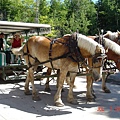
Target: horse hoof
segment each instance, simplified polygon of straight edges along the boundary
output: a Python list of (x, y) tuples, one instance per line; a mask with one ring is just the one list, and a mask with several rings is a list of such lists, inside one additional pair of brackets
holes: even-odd
[(38, 96), (34, 96), (31, 98), (35, 101), (40, 101), (42, 99)]
[(49, 88), (45, 88), (46, 93), (47, 92), (50, 92), (52, 90)]
[(95, 102), (95, 98), (87, 98), (87, 102)]
[(106, 93), (110, 93), (112, 92), (108, 89), (104, 89), (104, 92)]
[(75, 105), (79, 104), (78, 103), (75, 99), (74, 101), (70, 101), (69, 103)]
[(59, 107), (63, 107), (65, 105), (62, 103), (57, 102), (56, 101), (55, 106)]
[(23, 93), (26, 95), (31, 95), (33, 94), (29, 91)]

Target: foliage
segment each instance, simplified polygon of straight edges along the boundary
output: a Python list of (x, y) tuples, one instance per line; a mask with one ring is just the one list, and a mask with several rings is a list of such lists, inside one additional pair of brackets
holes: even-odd
[(108, 30), (115, 31), (119, 29), (120, 13), (120, 1), (118, 0), (111, 0), (113, 1), (109, 0), (99, 0), (97, 4), (96, 3), (96, 7), (98, 12), (98, 24), (99, 22), (98, 26), (100, 29), (104, 29), (106, 31)]
[(50, 24), (52, 27), (52, 33), (47, 36), (54, 37), (59, 37), (65, 34), (70, 33), (70, 30), (75, 31), (78, 29), (80, 33), (82, 33), (88, 35), (94, 35), (98, 33), (98, 29), (101, 29), (114, 31), (119, 30), (120, 12), (120, 1), (118, 0), (100, 0), (95, 4), (90, 0), (0, 0), (0, 19), (3, 20), (13, 21), (28, 22), (37, 22), (45, 24)]

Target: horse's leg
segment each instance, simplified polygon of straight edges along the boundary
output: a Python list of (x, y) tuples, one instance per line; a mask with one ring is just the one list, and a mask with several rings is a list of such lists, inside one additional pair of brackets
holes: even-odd
[[(70, 85), (71, 79), (69, 75), (68, 77), (67, 75), (66, 80), (67, 85)], [(76, 88), (76, 85), (72, 86), (75, 88)]]
[(111, 93), (111, 91), (107, 88), (106, 83), (105, 81), (107, 76), (106, 77), (105, 73), (103, 73), (102, 78), (102, 90), (106, 93)]
[[(86, 72), (90, 74), (91, 75), (87, 75), (86, 77), (87, 81), (87, 88), (86, 97), (88, 101), (94, 101), (95, 99), (94, 100), (94, 95), (92, 94), (93, 90), (93, 77), (92, 79), (93, 74), (93, 70), (91, 70), (88, 68), (86, 68)], [(91, 68), (92, 66), (92, 59), (90, 58), (88, 58), (88, 64)]]
[(92, 78), (91, 87), (91, 92), (94, 97), (95, 98), (96, 98), (95, 93), (93, 88), (93, 84), (94, 80)]
[(64, 106), (64, 104), (61, 99), (61, 92), (63, 87), (64, 81), (66, 77), (67, 71), (63, 70), (60, 70), (60, 72), (57, 85), (57, 91), (54, 97), (54, 101), (56, 106), (60, 107)]
[[(45, 87), (45, 91), (49, 92), (50, 91), (51, 91), (49, 84), (49, 78), (48, 76), (46, 82)], [(46, 75), (50, 75), (52, 71), (52, 70), (53, 69), (49, 68), (48, 67)]]
[[(94, 99), (94, 97), (92, 93), (92, 89), (93, 85), (92, 87), (93, 81), (91, 77), (91, 75), (86, 77), (87, 79), (87, 89), (86, 96), (88, 101), (93, 101)], [(92, 74), (92, 71), (90, 71), (90, 74)]]
[[(60, 69), (58, 69), (57, 72), (57, 83), (56, 87), (58, 88), (59, 78), (60, 73)], [(62, 92), (64, 92), (64, 89), (62, 89)]]
[(37, 101), (40, 100), (40, 99), (36, 90), (34, 83), (34, 69), (33, 68), (29, 68), (28, 72), (27, 81), (26, 79), (27, 82), (25, 84), (25, 95), (26, 93), (29, 89), (28, 86), (29, 86), (29, 82), (31, 82), (32, 86), (32, 99)]
[(70, 80), (69, 84), (70, 88), (69, 89), (67, 100), (69, 103), (76, 104), (77, 102), (74, 98), (73, 93), (74, 83), (76, 75), (76, 73), (70, 73)]
[(24, 90), (25, 95), (32, 95), (32, 94), (29, 89), (30, 76), (30, 74), (28, 70), (27, 77), (27, 78), (25, 82), (25, 92)]

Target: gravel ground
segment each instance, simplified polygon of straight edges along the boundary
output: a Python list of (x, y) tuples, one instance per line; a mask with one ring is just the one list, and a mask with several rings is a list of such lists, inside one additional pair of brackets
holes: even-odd
[(56, 93), (56, 82), (55, 80), (50, 82), (51, 92), (46, 92), (44, 91), (45, 85), (44, 87), (45, 81), (46, 79), (40, 82), (41, 81), (35, 81), (35, 85), (39, 93), (40, 98), (41, 96), (41, 101), (33, 101), (31, 95), (29, 96), (24, 95), (24, 82), (25, 81), (16, 83), (0, 84), (0, 120), (43, 120), (48, 118), (50, 120), (57, 119), (64, 120), (68, 119), (73, 120), (71, 119), (81, 120), (79, 119), (86, 120), (90, 119), (99, 120), (103, 120), (101, 119), (109, 120), (114, 118), (114, 120), (120, 120), (120, 86), (117, 84), (107, 83), (108, 88), (111, 90), (111, 93), (104, 93), (101, 89), (101, 82), (95, 82), (94, 85), (94, 89), (96, 97), (96, 98), (95, 102), (87, 102), (86, 99), (86, 81), (85, 77), (76, 77), (76, 79), (75, 83), (76, 87), (74, 90), (74, 95), (78, 102), (78, 104), (74, 105), (67, 103), (67, 100), (66, 100), (69, 87), (65, 84), (64, 87), (64, 92), (62, 92), (62, 99), (65, 105), (64, 107), (58, 107), (54, 106), (54, 100), (53, 102), (55, 91)]

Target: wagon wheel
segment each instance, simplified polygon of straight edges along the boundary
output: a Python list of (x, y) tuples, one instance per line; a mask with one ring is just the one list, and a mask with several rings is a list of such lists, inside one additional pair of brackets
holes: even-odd
[(107, 72), (105, 80), (106, 83), (108, 79), (107, 79), (109, 75), (114, 73), (115, 71), (116, 73), (117, 68), (115, 62), (114, 61), (106, 60), (103, 67), (103, 70), (106, 70)]
[(103, 70), (109, 70), (110, 71), (111, 70), (116, 71), (117, 70), (116, 63), (115, 65), (114, 61), (112, 61), (106, 60), (104, 63)]

